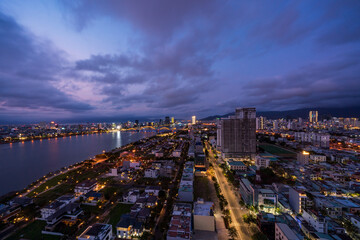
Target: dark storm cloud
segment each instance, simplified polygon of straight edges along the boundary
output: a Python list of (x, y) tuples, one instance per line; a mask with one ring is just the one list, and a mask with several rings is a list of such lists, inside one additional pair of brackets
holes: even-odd
[(255, 105), (261, 105), (269, 108), (277, 106), (284, 108), (288, 106), (306, 107), (307, 106), (315, 106), (319, 107), (334, 106), (340, 107), (346, 105), (357, 105), (360, 101), (360, 62), (357, 60), (360, 59), (360, 54), (349, 54), (346, 56), (339, 56), (331, 62), (326, 64), (316, 63), (308, 65), (286, 75), (271, 78), (259, 79), (244, 86), (244, 91), (248, 98), (248, 103)]
[[(325, 61), (301, 68), (286, 75), (286, 68), (275, 77), (264, 76), (253, 80), (247, 85), (235, 78), (228, 86), (239, 89), (239, 97), (217, 94), (215, 90), (221, 87), (221, 79), (216, 64), (226, 59), (235, 60), (250, 57), (255, 58), (267, 54), (270, 49), (275, 51), (311, 40), (314, 50), (329, 45), (359, 42), (360, 11), (358, 2), (349, 0), (341, 3), (334, 1), (304, 1), (292, 2), (274, 1), (270, 2), (242, 1), (233, 2), (215, 1), (141, 1), (106, 1), (90, 2), (81, 0), (76, 2), (70, 1), (61, 3), (73, 13), (65, 13), (76, 22), (78, 29), (84, 28), (96, 18), (103, 16), (110, 16), (130, 24), (141, 36), (134, 42), (138, 47), (134, 54), (122, 53), (110, 55), (96, 55), (76, 63), (76, 70), (91, 72), (89, 80), (103, 85), (99, 91), (106, 96), (104, 101), (111, 102), (119, 107), (128, 103), (134, 104), (143, 103), (152, 108), (179, 108), (191, 106), (195, 103), (202, 103), (199, 108), (206, 108), (205, 95), (213, 91), (213, 99), (218, 98), (215, 111), (229, 105), (244, 104), (259, 106), (292, 108), (306, 106), (334, 104), (338, 105), (351, 103), (349, 96), (359, 98), (359, 89), (357, 77), (359, 72), (359, 66), (356, 59), (349, 54), (341, 59)], [(130, 96), (126, 95), (126, 87), (133, 84), (141, 84), (146, 87), (142, 93)], [(354, 53), (359, 52), (359, 48), (355, 48)]]
[[(190, 103), (198, 99), (201, 94), (210, 90), (215, 81), (214, 73), (211, 68), (214, 61), (201, 55), (205, 49), (197, 49), (198, 40), (193, 38), (193, 36), (188, 36), (178, 41), (160, 46), (148, 45), (143, 51), (147, 53), (146, 55), (141, 57), (135, 54), (122, 55), (98, 55), (76, 62), (75, 70), (90, 73), (88, 81), (95, 82), (100, 85), (99, 93), (106, 96), (104, 101), (117, 105), (117, 107), (131, 103), (145, 103), (148, 107), (159, 108), (170, 108)], [(126, 92), (126, 88), (134, 84), (140, 84), (144, 86), (143, 92), (134, 96), (127, 96)]]
[(48, 111), (56, 109), (75, 112), (93, 109), (90, 105), (73, 100), (68, 95), (58, 90), (55, 86), (59, 75), (63, 70), (66, 64), (61, 52), (57, 51), (49, 42), (43, 41), (37, 38), (27, 31), (13, 19), (0, 12), (0, 104), (2, 107), (2, 112), (9, 108), (19, 108), (19, 110), (39, 109)]
[[(107, 54), (96, 48), (88, 50), (89, 57), (72, 61), (66, 61), (66, 56), (49, 43), (34, 36), (12, 19), (0, 14), (0, 107), (7, 108), (14, 106), (29, 109), (39, 108), (45, 111), (56, 109), (75, 112), (93, 109), (91, 105), (73, 100), (65, 91), (82, 92), (82, 97), (89, 99), (94, 95), (93, 105), (104, 111), (123, 109), (136, 112), (146, 109), (146, 114), (171, 111), (183, 114), (192, 111), (200, 112), (223, 111), (224, 107), (243, 105), (271, 108), (292, 108), (310, 106), (345, 105), (359, 100), (359, 93), (360, 13), (359, 2), (355, 0), (341, 1), (226, 1), (191, 0), (173, 1), (164, 0), (144, 1), (125, 1), (109, 0), (101, 1), (70, 0), (59, 1), (64, 15), (77, 29), (72, 37), (84, 37), (87, 27), (99, 29), (103, 23), (97, 19), (105, 18), (111, 24), (106, 27), (124, 35), (114, 37), (114, 41), (122, 40), (120, 46)], [(109, 44), (108, 38), (90, 35), (104, 39), (104, 44)]]

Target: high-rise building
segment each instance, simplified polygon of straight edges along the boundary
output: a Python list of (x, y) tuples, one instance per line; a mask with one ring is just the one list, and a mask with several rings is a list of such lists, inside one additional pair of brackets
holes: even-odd
[(171, 117), (171, 124), (175, 123), (174, 117)]
[(264, 130), (265, 128), (265, 118), (261, 116), (257, 118), (256, 119), (256, 130)]
[(164, 123), (168, 125), (169, 123), (170, 125), (170, 117), (168, 116), (165, 117), (165, 122)]
[(274, 120), (273, 123), (273, 130), (278, 130), (279, 126), (279, 124), (277, 120)]
[(223, 158), (254, 158), (256, 154), (256, 108), (237, 108), (235, 111), (235, 116), (231, 116), (227, 118), (224, 118), (218, 121), (218, 126), (217, 137), (218, 141), (217, 143), (218, 147), (222, 153)]
[(196, 124), (196, 116), (192, 116), (192, 123), (193, 125)]
[(309, 121), (312, 123), (317, 123), (318, 121), (318, 111), (310, 111), (309, 114)]

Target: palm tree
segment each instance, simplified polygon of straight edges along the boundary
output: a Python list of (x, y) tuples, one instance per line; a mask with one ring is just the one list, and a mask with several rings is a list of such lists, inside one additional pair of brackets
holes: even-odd
[(235, 227), (231, 227), (228, 229), (229, 233), (229, 237), (232, 239), (234, 239), (238, 236), (237, 231)]

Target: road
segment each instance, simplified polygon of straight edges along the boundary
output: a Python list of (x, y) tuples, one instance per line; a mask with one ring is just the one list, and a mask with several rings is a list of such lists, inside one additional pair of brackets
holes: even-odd
[[(75, 166), (70, 168), (70, 167), (65, 170), (62, 170), (58, 173), (51, 176), (40, 182), (34, 186), (28, 189), (27, 190), (26, 192), (20, 195), (20, 197), (23, 197), (27, 195), (31, 192), (39, 187), (43, 184), (50, 180), (51, 179), (60, 175), (65, 174), (68, 172), (76, 169), (83, 166), (83, 164), (82, 164)], [(60, 185), (56, 185), (52, 187), (47, 189), (40, 193), (38, 194), (42, 194)]]
[(238, 235), (238, 239), (243, 240), (251, 239), (252, 233), (247, 224), (243, 222), (242, 216), (248, 213), (248, 210), (239, 204), (239, 200), (240, 200), (233, 190), (233, 186), (229, 184), (221, 169), (218, 164), (208, 143), (206, 143), (206, 147), (209, 153), (209, 160), (213, 165), (216, 177), (221, 189), (223, 195), (228, 202), (228, 206), (226, 207), (230, 210), (230, 214), (232, 221), (232, 225), (236, 228)]

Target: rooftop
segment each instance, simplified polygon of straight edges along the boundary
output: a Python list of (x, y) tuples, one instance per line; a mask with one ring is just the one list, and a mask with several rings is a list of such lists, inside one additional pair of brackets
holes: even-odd
[(97, 236), (103, 232), (104, 232), (108, 229), (111, 228), (111, 225), (107, 224), (103, 224), (98, 223), (94, 224), (95, 225), (89, 227), (80, 237), (84, 235), (95, 236)]
[(292, 240), (300, 240), (300, 238), (291, 230), (287, 224), (281, 223), (276, 223), (276, 224), (281, 230), (287, 238), (287, 239)]
[(229, 165), (234, 166), (247, 166), (241, 161), (233, 161), (229, 160), (228, 163)]
[(214, 204), (213, 202), (207, 202), (199, 201), (194, 203), (194, 215), (209, 216), (213, 215), (212, 214), (212, 208)]

